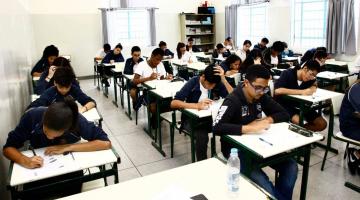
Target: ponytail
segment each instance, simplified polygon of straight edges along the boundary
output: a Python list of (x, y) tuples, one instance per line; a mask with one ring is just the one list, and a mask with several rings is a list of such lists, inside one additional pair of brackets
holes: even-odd
[(59, 131), (62, 130), (67, 131), (72, 130), (76, 130), (77, 126), (78, 118), (78, 109), (77, 104), (76, 104), (71, 96), (66, 96), (68, 97), (65, 97), (63, 102), (56, 102), (50, 105), (46, 111), (45, 112), (43, 118), (43, 123), (46, 127), (50, 129)]

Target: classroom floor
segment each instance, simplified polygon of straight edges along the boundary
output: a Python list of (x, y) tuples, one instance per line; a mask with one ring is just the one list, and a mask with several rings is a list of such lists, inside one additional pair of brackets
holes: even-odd
[[(125, 114), (125, 110), (120, 107), (118, 109), (112, 102), (114, 97), (112, 84), (110, 87), (109, 98), (106, 98), (101, 91), (97, 90), (93, 83), (92, 79), (87, 80), (81, 80), (80, 84), (84, 92), (96, 100), (98, 108), (103, 117), (103, 128), (110, 138), (113, 146), (119, 154), (121, 158), (121, 164), (119, 164), (119, 181), (121, 182), (162, 171), (170, 169), (191, 163), (190, 144), (189, 138), (176, 132), (175, 137), (174, 158), (170, 158), (170, 150), (169, 127), (166, 123), (162, 123), (164, 150), (167, 157), (163, 157), (151, 144), (152, 140), (143, 130), (147, 123), (146, 110), (142, 107), (139, 112), (139, 120), (138, 125), (135, 125), (135, 114), (133, 113), (133, 120), (130, 120)], [(352, 176), (347, 168), (347, 163), (343, 159), (345, 147), (345, 143), (333, 140), (333, 146), (339, 150), (339, 155), (329, 152), (324, 171), (320, 171), (322, 159), (324, 155), (324, 150), (318, 147), (312, 150), (310, 164), (309, 177), (307, 191), (307, 199), (318, 199), (322, 198), (329, 199), (357, 200), (360, 199), (360, 194), (345, 187), (343, 182), (348, 181), (360, 186), (360, 175)], [(299, 199), (302, 168), (299, 164), (299, 173), (294, 192), (293, 199)], [(274, 171), (270, 168), (265, 168), (265, 170), (272, 180), (274, 180)], [(335, 122), (334, 133), (339, 132), (338, 117), (335, 117)], [(217, 152), (220, 152), (219, 147), (221, 146), (217, 140)], [(326, 129), (323, 133), (327, 133)], [(112, 180), (108, 183), (113, 183)]]

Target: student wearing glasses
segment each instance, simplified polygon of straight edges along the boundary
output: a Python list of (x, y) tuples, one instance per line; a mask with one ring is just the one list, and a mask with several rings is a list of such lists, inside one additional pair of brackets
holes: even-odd
[[(260, 65), (253, 65), (248, 68), (244, 82), (235, 89), (224, 101), (218, 112), (217, 116), (213, 123), (213, 132), (217, 135), (238, 135), (258, 133), (268, 128), (272, 123), (285, 122), (289, 120), (289, 116), (284, 108), (282, 107), (267, 94), (269, 90), (268, 83), (270, 79), (270, 72), (264, 67)], [(249, 178), (263, 188), (272, 195), (278, 199), (291, 199), (294, 187), (297, 177), (298, 170), (296, 161), (292, 159), (287, 159), (270, 166), (279, 173), (279, 177), (274, 186), (262, 169), (253, 169), (250, 174)], [(221, 139), (221, 150), (224, 156), (228, 158), (230, 153), (230, 149), (234, 146)], [(242, 173), (250, 167), (245, 165), (246, 154), (242, 151), (239, 151), (241, 170)], [(267, 116), (262, 116), (263, 111)]]
[[(288, 112), (290, 116), (291, 122), (295, 124), (299, 124), (299, 111), (296, 107), (296, 102), (290, 101), (282, 97), (285, 95), (313, 95), (316, 91), (317, 87), (316, 80), (316, 76), (320, 71), (320, 65), (317, 61), (313, 60), (308, 60), (301, 69), (295, 68), (291, 68), (286, 70), (281, 73), (280, 78), (276, 81), (274, 86), (276, 99)], [(307, 123), (303, 126), (306, 128), (313, 131), (321, 131), (325, 129), (327, 125), (326, 120), (322, 117), (320, 113), (314, 110), (310, 110), (304, 113), (304, 116)]]

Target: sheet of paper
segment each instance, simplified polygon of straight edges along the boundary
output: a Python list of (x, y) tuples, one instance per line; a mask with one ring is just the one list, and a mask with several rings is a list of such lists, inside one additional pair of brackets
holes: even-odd
[(153, 198), (151, 199), (154, 200), (191, 200), (190, 197), (191, 195), (184, 190), (184, 189), (179, 186), (175, 185), (172, 185), (168, 187), (159, 194)]

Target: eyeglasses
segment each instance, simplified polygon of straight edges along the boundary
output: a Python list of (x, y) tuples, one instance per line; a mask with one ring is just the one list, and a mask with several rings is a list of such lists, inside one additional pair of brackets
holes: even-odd
[(308, 77), (312, 80), (313, 80), (317, 77), (316, 76), (313, 71), (309, 70), (307, 72)]
[(254, 86), (250, 81), (249, 83), (255, 90), (255, 91), (257, 94), (264, 93), (264, 94), (269, 92), (270, 90), (270, 89), (267, 85), (266, 87), (258, 86)]

